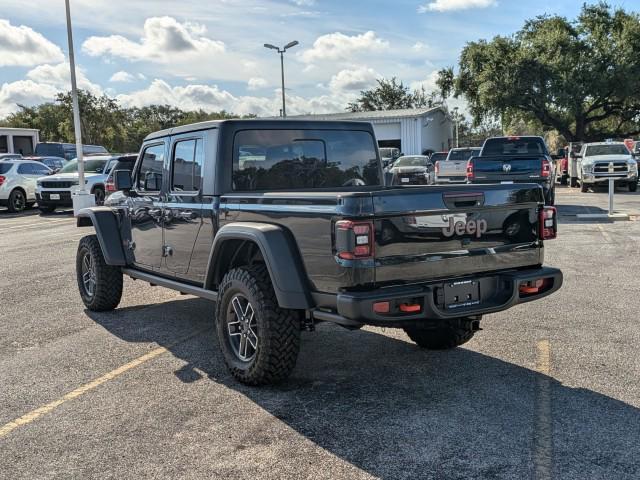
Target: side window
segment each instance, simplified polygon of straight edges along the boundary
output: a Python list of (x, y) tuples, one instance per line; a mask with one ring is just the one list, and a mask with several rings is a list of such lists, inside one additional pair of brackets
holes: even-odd
[(44, 165), (32, 164), (33, 174), (40, 175), (48, 175), (49, 173), (49, 169)]
[(26, 163), (24, 163), (19, 165), (17, 172), (19, 174), (26, 175), (30, 175), (34, 173), (33, 171), (32, 164)]
[(202, 140), (198, 139), (191, 139), (176, 142), (174, 148), (171, 189), (173, 191), (195, 192), (200, 190), (202, 178), (202, 167), (204, 154)]
[(162, 185), (164, 154), (164, 143), (147, 147), (144, 151), (141, 163), (137, 173), (137, 178), (136, 182), (137, 190), (154, 192), (160, 190)]

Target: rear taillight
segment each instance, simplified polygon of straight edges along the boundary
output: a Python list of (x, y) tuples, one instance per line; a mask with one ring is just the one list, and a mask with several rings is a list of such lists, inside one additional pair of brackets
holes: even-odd
[(336, 253), (339, 258), (347, 260), (360, 259), (369, 258), (373, 256), (374, 230), (372, 222), (363, 222), (347, 220), (336, 221), (335, 228), (335, 237)]
[(435, 173), (437, 176), (440, 172), (440, 163), (439, 161), (435, 163)]
[(542, 163), (542, 167), (541, 176), (544, 177), (549, 177), (550, 175), (551, 169), (551, 165), (549, 161), (543, 158)]
[(540, 239), (545, 240), (555, 239), (557, 236), (557, 211), (555, 207), (545, 206), (540, 212), (539, 222), (540, 224)]
[(0, 175), (0, 185), (1, 187), (4, 182), (5, 182), (6, 178), (5, 176)]
[(109, 181), (105, 183), (105, 190), (108, 192), (115, 192), (115, 184), (111, 181)]
[(467, 179), (473, 179), (474, 177), (473, 163), (470, 159), (467, 163), (466, 170), (466, 175)]

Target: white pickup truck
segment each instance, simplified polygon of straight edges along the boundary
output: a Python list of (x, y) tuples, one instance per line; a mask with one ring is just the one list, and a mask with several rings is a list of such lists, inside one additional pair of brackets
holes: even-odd
[(589, 187), (594, 187), (599, 184), (604, 186), (610, 177), (615, 177), (615, 186), (627, 186), (630, 192), (636, 192), (638, 184), (638, 167), (635, 157), (628, 149), (623, 142), (599, 142), (597, 143), (587, 143), (583, 145), (580, 153), (576, 155), (578, 162), (578, 180), (582, 192), (587, 192)]
[(466, 172), (467, 162), (471, 157), (479, 154), (481, 148), (455, 148), (450, 150), (445, 160), (435, 162), (435, 184), (463, 183), (467, 183)]

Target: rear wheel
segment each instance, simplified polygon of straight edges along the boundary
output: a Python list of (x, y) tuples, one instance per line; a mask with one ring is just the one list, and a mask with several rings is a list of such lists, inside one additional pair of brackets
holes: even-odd
[(10, 193), (7, 205), (9, 212), (14, 213), (20, 212), (25, 209), (27, 204), (26, 199), (25, 193), (20, 189), (16, 188)]
[(220, 286), (217, 305), (216, 326), (219, 341), (226, 364), (233, 376), (241, 382), (250, 385), (260, 385), (276, 383), (288, 377), (295, 366), (300, 346), (300, 321), (297, 311), (279, 308), (267, 269), (264, 265), (231, 269), (224, 277)]
[(478, 327), (479, 320), (474, 320), (466, 318), (461, 318), (444, 321), (436, 325), (412, 327), (406, 327), (404, 330), (412, 341), (422, 348), (433, 350), (440, 350), (451, 349), (461, 345), (469, 341), (474, 335)]
[(123, 276), (120, 268), (106, 264), (99, 242), (96, 235), (90, 235), (82, 238), (79, 243), (76, 259), (76, 267), (77, 281), (82, 301), (89, 310), (96, 311), (106, 311), (115, 309), (119, 303), (122, 295), (123, 285)]
[(105, 196), (105, 191), (100, 187), (96, 187), (94, 190), (95, 205), (97, 206), (101, 206), (104, 204)]

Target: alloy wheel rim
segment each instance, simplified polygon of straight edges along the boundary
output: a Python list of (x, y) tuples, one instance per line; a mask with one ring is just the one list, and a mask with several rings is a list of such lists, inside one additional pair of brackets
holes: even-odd
[(24, 209), (25, 205), (25, 201), (24, 197), (21, 192), (16, 192), (15, 196), (14, 197), (14, 207), (16, 210), (20, 210)]
[(89, 297), (93, 297), (95, 292), (96, 280), (95, 271), (94, 267), (93, 260), (89, 252), (88, 252), (83, 256), (82, 263), (82, 279), (84, 288), (86, 293)]
[(232, 298), (227, 309), (227, 333), (230, 344), (237, 358), (243, 362), (250, 362), (256, 355), (258, 346), (257, 321), (253, 307), (247, 298), (240, 294), (236, 294)]

